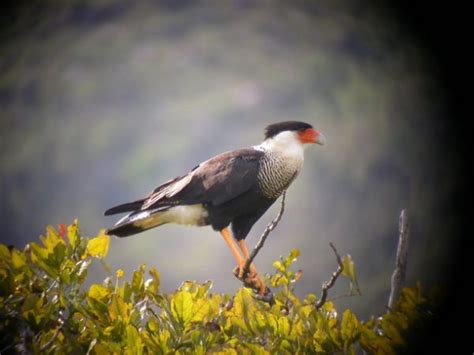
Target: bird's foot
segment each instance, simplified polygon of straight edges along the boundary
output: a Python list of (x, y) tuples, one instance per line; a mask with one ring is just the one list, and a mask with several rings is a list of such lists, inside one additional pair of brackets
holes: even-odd
[[(245, 286), (253, 289), (260, 299), (264, 300), (267, 295), (271, 294), (270, 290), (265, 284), (254, 267), (251, 267), (244, 275), (244, 265), (240, 266), (234, 267), (233, 273), (239, 280), (243, 282)], [(270, 297), (273, 298), (273, 296)]]
[(244, 264), (236, 266), (233, 270), (233, 273), (237, 278), (241, 280), (248, 279), (253, 279), (259, 275), (255, 269), (251, 267), (247, 270), (245, 270), (245, 264)]

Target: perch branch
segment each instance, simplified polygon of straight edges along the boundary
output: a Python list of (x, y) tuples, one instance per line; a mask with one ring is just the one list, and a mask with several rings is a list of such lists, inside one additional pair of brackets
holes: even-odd
[(409, 237), (408, 218), (407, 213), (404, 208), (401, 212), (399, 219), (399, 237), (397, 250), (396, 259), (395, 269), (392, 275), (391, 282), (391, 290), (388, 303), (388, 308), (392, 309), (399, 297), (405, 280), (406, 274), (408, 251), (408, 243)]
[(342, 260), (337, 250), (333, 244), (329, 242), (329, 244), (333, 251), (336, 257), (338, 264), (337, 270), (333, 272), (329, 281), (324, 282), (322, 286), (322, 292), (321, 297), (317, 302), (315, 306), (318, 311), (322, 306), (323, 306), (327, 299), (328, 294), (328, 290), (334, 285), (337, 279), (342, 272), (343, 270), (343, 265)]
[(245, 276), (248, 272), (251, 264), (264, 244), (266, 239), (270, 233), (278, 224), (281, 219), (284, 212), (285, 207), (285, 203), (286, 191), (284, 191), (282, 195), (281, 203), (280, 205), (280, 209), (276, 217), (267, 225), (254, 249), (252, 251), (249, 258), (246, 262), (243, 273)]
[[(271, 231), (275, 229), (282, 217), (284, 212), (285, 207), (285, 203), (286, 191), (283, 191), (282, 197), (279, 211), (276, 217), (268, 224), (263, 232), (260, 237), (258, 242), (250, 254), (249, 258), (246, 262), (242, 273), (243, 277), (241, 278), (238, 277), (238, 270), (234, 271), (235, 276), (243, 282), (244, 286), (249, 287), (258, 292), (258, 286), (255, 279), (248, 278), (250, 266), (254, 260), (260, 250), (263, 246), (267, 237)], [(270, 289), (267, 286), (266, 290), (265, 295), (258, 295), (257, 297), (262, 300), (271, 303), (273, 302), (273, 295)]]

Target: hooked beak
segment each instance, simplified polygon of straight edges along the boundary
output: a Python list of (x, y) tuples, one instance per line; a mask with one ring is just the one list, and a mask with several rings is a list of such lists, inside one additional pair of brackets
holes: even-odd
[(304, 144), (309, 143), (315, 143), (320, 145), (324, 145), (326, 141), (326, 139), (324, 135), (319, 131), (312, 128), (309, 128), (301, 132), (298, 133), (300, 141)]
[(317, 131), (317, 135), (315, 141), (316, 144), (323, 145), (326, 143), (326, 137), (319, 131)]

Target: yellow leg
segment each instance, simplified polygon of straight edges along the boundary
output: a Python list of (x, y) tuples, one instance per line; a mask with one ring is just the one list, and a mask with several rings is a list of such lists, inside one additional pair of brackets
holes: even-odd
[(228, 228), (228, 227), (224, 228), (220, 232), (227, 244), (230, 249), (232, 254), (237, 262), (240, 269), (244, 269), (243, 268), (245, 264), (245, 261), (236, 246), (233, 240), (233, 238)]
[(244, 239), (242, 239), (238, 241), (238, 244), (246, 260), (250, 258), (250, 254), (247, 246)]
[[(253, 263), (250, 266), (250, 274), (253, 275), (256, 280), (258, 284), (259, 292), (261, 295), (265, 295), (266, 287), (263, 281), (260, 277)], [(250, 259), (250, 255), (248, 247), (244, 239), (242, 239), (238, 241), (239, 248), (240, 248), (244, 256), (245, 260), (246, 260)], [(243, 272), (243, 268), (241, 268), (240, 272)], [(242, 276), (244, 275), (240, 275), (238, 276)]]
[[(245, 259), (246, 262), (249, 258), (250, 260), (250, 255), (248, 247), (245, 241), (245, 240), (242, 239), (238, 241), (238, 243), (239, 247), (242, 252)], [(255, 267), (253, 263), (250, 266), (250, 270), (252, 273), (256, 273), (257, 272)]]

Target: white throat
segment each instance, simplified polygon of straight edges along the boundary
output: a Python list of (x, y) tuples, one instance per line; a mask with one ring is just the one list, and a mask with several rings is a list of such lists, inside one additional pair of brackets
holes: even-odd
[(256, 149), (258, 149), (276, 154), (286, 159), (298, 161), (302, 164), (304, 157), (304, 153), (305, 145), (300, 141), (296, 132), (288, 131), (284, 131), (271, 138), (269, 138), (264, 141), (259, 145), (255, 146)]
[(259, 145), (254, 147), (264, 152), (264, 156), (262, 160), (259, 175), (259, 185), (264, 195), (269, 198), (276, 199), (292, 182), (295, 179), (302, 167), (304, 158), (304, 148), (298, 137), (296, 132), (286, 131), (278, 134), (271, 138), (267, 139)]

